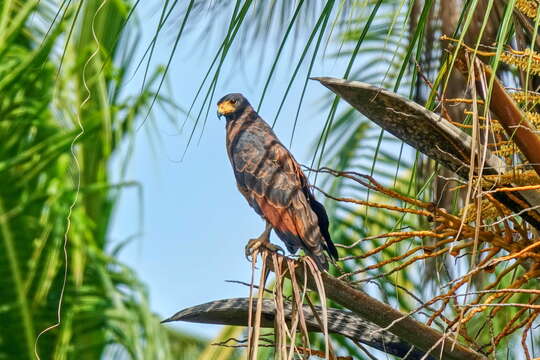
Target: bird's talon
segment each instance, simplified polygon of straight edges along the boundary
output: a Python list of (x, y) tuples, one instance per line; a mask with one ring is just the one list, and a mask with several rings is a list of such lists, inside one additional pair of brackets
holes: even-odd
[(261, 240), (257, 238), (253, 239), (250, 239), (247, 244), (245, 248), (245, 253), (246, 259), (250, 262), (254, 261), (252, 257), (254, 252), (261, 246)]
[(285, 254), (283, 249), (280, 247), (271, 243), (264, 239), (257, 238), (255, 239), (250, 239), (247, 244), (245, 248), (245, 253), (246, 259), (250, 262), (252, 262), (252, 258), (255, 251), (262, 247), (272, 252), (280, 253), (283, 255)]

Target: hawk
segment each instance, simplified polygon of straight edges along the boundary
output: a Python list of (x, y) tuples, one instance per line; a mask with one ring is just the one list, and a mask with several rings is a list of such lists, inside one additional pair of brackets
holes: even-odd
[(337, 261), (338, 255), (328, 230), (329, 222), (324, 206), (314, 198), (305, 175), (293, 156), (278, 139), (270, 126), (261, 118), (242, 94), (235, 93), (224, 96), (218, 103), (218, 117), (226, 116), (226, 147), (236, 180), (238, 188), (249, 204), (266, 222), (265, 231), (257, 238), (251, 239), (246, 246), (246, 257), (261, 246), (275, 251), (281, 249), (268, 241), (272, 228), (292, 254), (301, 249), (316, 262), (320, 270), (328, 270), (328, 262), (324, 250)]

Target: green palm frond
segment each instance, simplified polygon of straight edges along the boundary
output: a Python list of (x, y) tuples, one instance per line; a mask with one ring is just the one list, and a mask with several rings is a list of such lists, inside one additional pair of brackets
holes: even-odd
[[(94, 359), (113, 353), (122, 358), (149, 359), (165, 359), (181, 351), (169, 347), (170, 337), (179, 338), (179, 333), (167, 333), (149, 308), (147, 291), (134, 272), (108, 254), (108, 232), (111, 216), (119, 191), (126, 186), (139, 186), (128, 181), (112, 184), (108, 172), (109, 161), (120, 145), (133, 131), (136, 120), (146, 114), (155, 93), (151, 90), (157, 76), (152, 75), (148, 84), (138, 96), (124, 95), (126, 70), (130, 69), (135, 43), (128, 38), (136, 29), (125, 23), (132, 7), (128, 1), (100, 2), (0, 1), (2, 35), (0, 41), (0, 136), (3, 145), (0, 152), (0, 286), (4, 289), (0, 295), (0, 319), (4, 325), (0, 333), (0, 358), (34, 359), (36, 351), (42, 359)], [(196, 344), (201, 349), (202, 340), (186, 337), (185, 344)], [(160, 106), (170, 107), (165, 96), (159, 95)]]

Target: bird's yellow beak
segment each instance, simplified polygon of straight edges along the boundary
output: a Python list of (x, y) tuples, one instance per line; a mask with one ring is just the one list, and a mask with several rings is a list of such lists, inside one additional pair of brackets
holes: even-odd
[(235, 108), (233, 104), (229, 101), (225, 101), (219, 104), (218, 105), (218, 114), (222, 115), (226, 115), (231, 113), (235, 111)]

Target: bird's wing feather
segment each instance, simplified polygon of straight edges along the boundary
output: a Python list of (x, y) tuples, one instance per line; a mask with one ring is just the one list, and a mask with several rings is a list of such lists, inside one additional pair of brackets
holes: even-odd
[(326, 261), (322, 252), (322, 244), (323, 238), (320, 232), (317, 215), (311, 209), (307, 187), (307, 181), (299, 165), (290, 153), (278, 140), (270, 128), (260, 123), (256, 123), (241, 133), (231, 157), (238, 186), (240, 190), (252, 207), (270, 223), (278, 235), (286, 244), (290, 251), (294, 252), (301, 247), (324, 265)]

